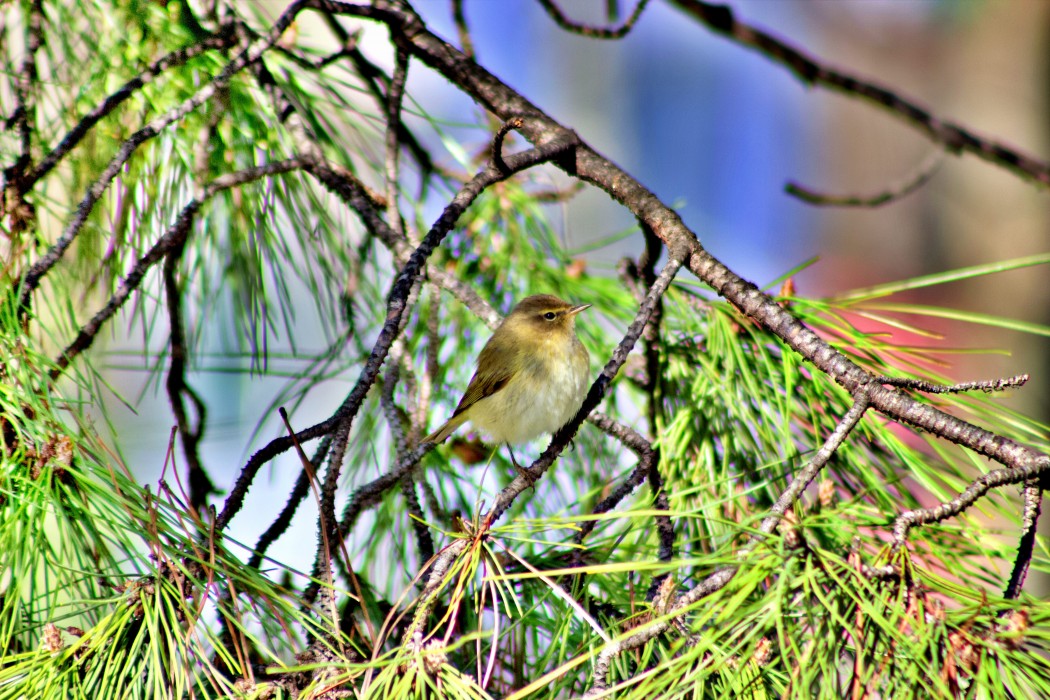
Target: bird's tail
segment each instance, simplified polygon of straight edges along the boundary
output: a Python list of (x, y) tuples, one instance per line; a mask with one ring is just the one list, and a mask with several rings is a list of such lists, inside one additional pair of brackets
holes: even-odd
[(422, 442), (427, 442), (439, 444), (449, 437), (455, 430), (467, 420), (465, 412), (461, 412), (454, 415), (437, 430), (424, 438)]

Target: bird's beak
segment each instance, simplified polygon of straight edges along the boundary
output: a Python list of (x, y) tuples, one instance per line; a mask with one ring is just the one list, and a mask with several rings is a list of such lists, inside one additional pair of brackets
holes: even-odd
[(591, 307), (591, 304), (583, 304), (581, 305), (577, 305), (571, 308), (568, 312), (568, 316), (574, 316), (579, 313)]

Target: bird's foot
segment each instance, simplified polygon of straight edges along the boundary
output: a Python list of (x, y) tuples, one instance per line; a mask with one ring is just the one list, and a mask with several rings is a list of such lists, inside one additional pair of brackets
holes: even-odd
[(529, 469), (521, 466), (517, 461), (510, 445), (508, 443), (508, 450), (510, 454), (512, 464), (517, 474), (526, 480), (529, 486), (535, 491), (535, 484), (538, 479)]

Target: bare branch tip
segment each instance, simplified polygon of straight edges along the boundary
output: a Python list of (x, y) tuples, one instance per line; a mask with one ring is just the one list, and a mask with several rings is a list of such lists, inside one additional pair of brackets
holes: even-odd
[(520, 129), (524, 124), (524, 120), (521, 116), (508, 119), (501, 125), (494, 138), (492, 148), (492, 156), (493, 162), (497, 169), (502, 173), (506, 173), (510, 172), (510, 168), (503, 159), (502, 151), (504, 141), (508, 133), (513, 130)]

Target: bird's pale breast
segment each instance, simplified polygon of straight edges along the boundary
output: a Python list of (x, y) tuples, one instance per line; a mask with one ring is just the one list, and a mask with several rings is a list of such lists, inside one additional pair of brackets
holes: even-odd
[(533, 353), (523, 369), (500, 391), (482, 400), (486, 405), (473, 412), (471, 418), (475, 427), (490, 436), (494, 441), (515, 444), (530, 441), (545, 433), (553, 433), (574, 417), (587, 393), (589, 376), (589, 364), (586, 351), (580, 353), (575, 350), (584, 346), (574, 336), (572, 344), (559, 343), (564, 348), (558, 352), (557, 345), (552, 344), (547, 353)]

